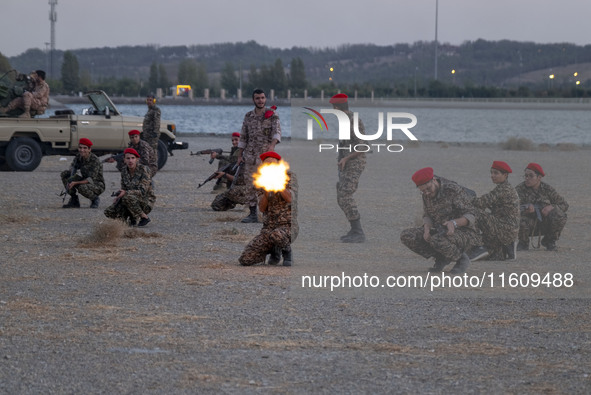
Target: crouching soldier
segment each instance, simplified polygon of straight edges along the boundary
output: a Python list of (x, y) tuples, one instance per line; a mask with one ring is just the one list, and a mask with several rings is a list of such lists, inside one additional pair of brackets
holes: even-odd
[(124, 161), (126, 166), (121, 170), (121, 188), (113, 202), (104, 212), (108, 218), (127, 220), (132, 227), (136, 225), (140, 227), (147, 225), (150, 221), (148, 215), (152, 209), (156, 198), (153, 192), (151, 184), (150, 170), (146, 166), (138, 164), (140, 156), (136, 150), (132, 148), (127, 148), (124, 152)]
[(66, 170), (61, 173), (61, 178), (66, 191), (70, 196), (69, 202), (62, 207), (65, 208), (80, 208), (80, 203), (77, 193), (91, 200), (90, 208), (98, 208), (100, 201), (99, 196), (104, 192), (105, 188), (102, 163), (95, 154), (91, 153), (92, 141), (86, 138), (79, 139), (78, 153), (71, 164), (70, 170)]
[[(265, 186), (265, 190), (259, 200), (259, 209), (263, 214), (263, 227), (258, 235), (248, 243), (239, 259), (240, 265), (249, 266), (264, 262), (267, 254), (271, 254), (268, 264), (278, 265), (283, 255), (283, 266), (292, 266), (292, 255), (291, 244), (297, 237), (299, 229), (297, 222), (297, 180), (294, 173), (289, 170), (279, 177), (283, 177), (285, 182), (282, 186), (271, 189)], [(275, 152), (269, 151), (260, 155), (262, 162), (259, 172), (263, 173), (262, 166), (270, 164), (276, 164), (281, 160), (281, 156)]]
[(518, 251), (529, 250), (529, 236), (542, 235), (541, 244), (549, 251), (553, 251), (557, 249), (556, 244), (567, 221), (567, 216), (566, 212), (569, 206), (563, 197), (552, 187), (541, 181), (545, 174), (541, 166), (536, 163), (529, 163), (526, 168), (524, 176), (525, 181), (519, 184), (515, 188), (519, 196), (520, 202), (521, 215), (519, 229), (519, 243), (517, 247)]
[(412, 179), (421, 193), (423, 202), (423, 227), (413, 228), (403, 230), (400, 237), (403, 244), (416, 253), (426, 258), (435, 257), (435, 265), (428, 271), (437, 273), (442, 272), (444, 267), (453, 261), (457, 262), (450, 272), (454, 274), (463, 274), (471, 262), (466, 252), (474, 246), (481, 245), (482, 241), (475, 230), (475, 221), (474, 208), (470, 197), (463, 187), (454, 182), (438, 176), (434, 176), (432, 168), (428, 167), (419, 170), (413, 174)]

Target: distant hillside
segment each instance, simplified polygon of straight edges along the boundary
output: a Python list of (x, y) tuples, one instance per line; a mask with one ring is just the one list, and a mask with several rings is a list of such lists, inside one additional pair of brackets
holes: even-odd
[[(344, 45), (334, 48), (310, 48), (294, 47), (290, 49), (269, 48), (252, 41), (248, 42), (166, 47), (156, 45), (94, 48), (73, 50), (79, 62), (81, 72), (88, 72), (94, 81), (104, 78), (127, 78), (148, 81), (151, 63), (163, 64), (171, 81), (175, 82), (180, 61), (184, 59), (194, 59), (205, 66), (207, 73), (217, 79), (226, 62), (231, 62), (237, 72), (241, 67), (245, 74), (250, 68), (272, 65), (278, 57), (286, 68), (295, 57), (303, 60), (308, 81), (314, 84), (328, 83), (330, 76), (334, 84), (360, 84), (403, 85), (410, 87), (416, 82), (425, 86), (434, 76), (434, 42), (380, 46), (368, 44)], [(577, 71), (580, 81), (591, 80), (591, 45), (579, 46), (572, 44), (539, 44), (528, 42), (475, 40), (466, 42), (458, 46), (443, 44), (439, 45), (438, 76), (440, 81), (462, 85), (480, 85), (501, 87), (542, 86), (548, 83), (548, 74), (557, 74), (552, 83), (568, 84), (572, 79), (567, 74)], [(38, 49), (31, 49), (18, 56), (9, 58), (11, 65), (18, 70), (48, 69), (48, 54)], [(58, 78), (64, 51), (55, 51), (54, 77)]]

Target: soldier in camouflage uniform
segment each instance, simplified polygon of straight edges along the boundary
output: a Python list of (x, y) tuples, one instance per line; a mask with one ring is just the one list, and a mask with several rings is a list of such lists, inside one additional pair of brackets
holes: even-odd
[(490, 192), (474, 199), (473, 203), (476, 209), (476, 224), (481, 231), (484, 244), (488, 252), (488, 260), (496, 260), (515, 259), (515, 249), (519, 226), (519, 198), (515, 190), (508, 181), (508, 176), (512, 171), (509, 165), (502, 161), (493, 161), (490, 172), (492, 181), (497, 186)]
[[(272, 254), (269, 264), (275, 265), (279, 263), (281, 256), (275, 254), (283, 254), (283, 266), (292, 266), (292, 255), (291, 244), (297, 237), (299, 230), (297, 222), (297, 195), (298, 191), (297, 178), (293, 172), (288, 171), (289, 180), (285, 189), (278, 192), (263, 192), (259, 202), (259, 207), (263, 215), (263, 227), (258, 235), (248, 243), (239, 259), (240, 265), (249, 266), (264, 262), (267, 254)], [(264, 164), (277, 162), (282, 159), (276, 152), (265, 152), (260, 157)]]
[(158, 160), (158, 144), (160, 133), (160, 128), (161, 110), (156, 105), (156, 98), (151, 94), (146, 97), (146, 103), (148, 107), (148, 111), (145, 115), (142, 126), (141, 139), (147, 142), (152, 148), (157, 162)]
[[(150, 177), (153, 178), (158, 170), (158, 166), (156, 154), (152, 148), (147, 142), (140, 139), (140, 131), (136, 130), (132, 130), (128, 133), (129, 135), (130, 141), (127, 148), (132, 148), (136, 150), (140, 156), (139, 159), (139, 164), (146, 166), (150, 172)], [(117, 169), (121, 172), (125, 165), (123, 161), (117, 163)]]
[[(71, 196), (69, 202), (62, 207), (65, 208), (80, 208), (80, 202), (77, 193), (91, 200), (90, 208), (98, 208), (100, 201), (99, 195), (105, 191), (105, 184), (103, 176), (103, 167), (101, 162), (96, 155), (91, 152), (91, 147), (93, 144), (88, 138), (80, 138), (78, 148), (79, 152), (75, 157), (71, 165), (70, 170), (66, 170), (61, 173), (61, 179), (67, 193)], [(76, 174), (80, 170), (80, 175)]]
[(463, 274), (471, 262), (466, 252), (473, 246), (481, 245), (482, 241), (475, 229), (475, 210), (472, 204), (472, 200), (463, 187), (454, 182), (438, 176), (434, 176), (432, 168), (428, 167), (419, 170), (413, 174), (412, 178), (422, 195), (423, 203), (423, 227), (413, 228), (403, 230), (400, 237), (403, 244), (413, 251), (426, 258), (435, 257), (435, 266), (428, 271), (441, 272), (450, 262), (457, 261), (451, 272), (453, 274)]
[(124, 152), (124, 158), (126, 166), (121, 170), (121, 188), (112, 205), (105, 209), (104, 213), (108, 218), (121, 219), (127, 222), (132, 226), (136, 225), (140, 227), (147, 225), (150, 221), (148, 215), (151, 211), (154, 205), (156, 198), (152, 190), (150, 172), (146, 166), (139, 164), (139, 154), (134, 148), (127, 148)]
[(34, 115), (39, 115), (44, 113), (48, 105), (50, 90), (49, 86), (45, 81), (46, 73), (42, 70), (36, 70), (29, 75), (34, 82), (34, 87), (32, 91), (25, 91), (23, 95), (14, 99), (5, 107), (0, 107), (0, 113), (8, 113), (16, 109), (21, 109), (24, 111), (18, 118), (31, 118), (31, 110)]
[[(567, 221), (567, 216), (566, 212), (569, 206), (563, 197), (551, 186), (541, 181), (545, 174), (541, 166), (536, 163), (529, 163), (525, 170), (525, 181), (516, 186), (516, 190), (519, 196), (521, 208), (521, 215), (519, 231), (519, 239), (518, 250), (527, 250), (529, 247), (529, 237), (537, 235), (543, 236), (541, 243), (548, 251), (553, 251), (557, 249), (556, 244)], [(538, 212), (541, 218), (541, 223), (538, 219)]]
[(251, 223), (258, 222), (257, 215), (257, 195), (253, 183), (252, 176), (257, 170), (259, 163), (259, 155), (268, 151), (274, 151), (276, 144), (281, 143), (281, 130), (279, 118), (273, 109), (265, 108), (266, 102), (265, 92), (261, 89), (254, 89), (252, 96), (255, 107), (253, 111), (248, 112), (245, 116), (240, 134), (238, 161), (237, 163), (241, 164), (240, 171), (245, 173), (245, 183), (247, 190), (247, 197), (249, 205), (250, 213), (242, 222), (247, 223)]
[[(365, 241), (365, 235), (361, 226), (360, 216), (355, 199), (352, 197), (358, 187), (359, 179), (366, 166), (366, 155), (362, 152), (354, 152), (353, 147), (364, 142), (354, 133), (354, 114), (349, 109), (347, 95), (341, 93), (332, 97), (330, 101), (334, 109), (341, 110), (349, 117), (350, 123), (350, 130), (351, 140), (339, 140), (338, 160), (339, 180), (336, 185), (337, 193), (337, 201), (339, 206), (345, 214), (348, 221), (350, 222), (351, 228), (348, 233), (341, 237), (341, 240), (346, 243), (361, 243)], [(361, 134), (365, 134), (363, 122), (359, 120), (358, 130)], [(344, 147), (351, 147), (350, 151), (342, 149)]]
[[(220, 154), (214, 151), (210, 154), (211, 159), (218, 159), (218, 170), (220, 170), (224, 167), (231, 163), (236, 163), (238, 159), (238, 145), (240, 137), (240, 133), (234, 132), (231, 137), (232, 145), (230, 155), (226, 155)], [(227, 173), (219, 172), (218, 177), (216, 177), (218, 180), (214, 186), (213, 191), (218, 191), (224, 187), (229, 188), (232, 182), (233, 175), (228, 175)], [(211, 192), (216, 193), (218, 192)]]

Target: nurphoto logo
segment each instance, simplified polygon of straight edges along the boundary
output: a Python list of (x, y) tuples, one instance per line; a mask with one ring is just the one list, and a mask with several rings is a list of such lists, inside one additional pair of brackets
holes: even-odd
[[(410, 141), (418, 141), (415, 135), (409, 130), (417, 124), (417, 120), (416, 116), (410, 113), (396, 112), (387, 112), (384, 118), (384, 112), (378, 112), (378, 130), (372, 134), (364, 134), (359, 131), (359, 116), (358, 112), (354, 112), (353, 123), (353, 132), (357, 138), (363, 141), (374, 141), (380, 139), (384, 133), (384, 123), (386, 123), (386, 141), (393, 141), (393, 131), (401, 131)], [(302, 107), (311, 112), (303, 112), (310, 117), (307, 121), (307, 140), (313, 140), (314, 136), (314, 120), (319, 127), (321, 131), (329, 129), (326, 121), (322, 114), (331, 114), (337, 116), (338, 126), (338, 137), (339, 141), (351, 140), (351, 129), (350, 120), (346, 113), (340, 110), (334, 109), (321, 109), (317, 111), (309, 107)], [(375, 149), (379, 153), (381, 148), (391, 152), (401, 152), (404, 147), (400, 144), (393, 144), (373, 143), (371, 144), (361, 144), (349, 145), (342, 147), (332, 144), (319, 144), (319, 152), (330, 150), (348, 150), (351, 152), (368, 152)], [(411, 122), (403, 123), (399, 123), (399, 120), (409, 119)]]

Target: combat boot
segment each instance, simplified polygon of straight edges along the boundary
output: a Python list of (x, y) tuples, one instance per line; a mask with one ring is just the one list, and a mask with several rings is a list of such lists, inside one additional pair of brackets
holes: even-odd
[(447, 259), (442, 256), (440, 256), (436, 258), (434, 266), (428, 269), (429, 272), (434, 273), (441, 273), (445, 267), (446, 266), (451, 262)]
[(98, 208), (100, 203), (100, 199), (101, 198), (97, 197), (96, 198), (92, 200), (92, 202), (90, 206), (90, 208)]
[(26, 107), (25, 105), (23, 114), (19, 115), (19, 118), (31, 118), (30, 111), (30, 107)]
[(250, 213), (248, 216), (241, 220), (242, 223), (256, 223), (258, 222), (257, 211), (257, 207), (255, 206), (251, 206), (249, 207)]
[(503, 251), (506, 259), (509, 260), (515, 260), (516, 258), (517, 245), (517, 241), (514, 241), (513, 243), (503, 246)]
[(519, 241), (516, 248), (516, 251), (525, 251), (529, 250), (529, 244), (530, 243), (526, 242)]
[(283, 266), (292, 266), (292, 250), (290, 245), (289, 245), (284, 249), (282, 250), (283, 262)]
[(78, 196), (79, 195), (71, 195), (71, 196), (68, 203), (63, 205), (62, 208), (80, 208), (80, 202)]
[(350, 221), (351, 225), (351, 229), (350, 234), (342, 238), (342, 242), (347, 243), (362, 243), (366, 240), (364, 232), (361, 226), (360, 219), (356, 219), (358, 220)]
[(470, 259), (466, 253), (462, 253), (461, 257), (460, 258), (456, 263), (450, 272), (451, 274), (458, 275), (465, 273), (470, 263)]
[(280, 263), (281, 257), (281, 248), (277, 246), (273, 246), (269, 258), (267, 262), (267, 264), (272, 265), (277, 265)]

